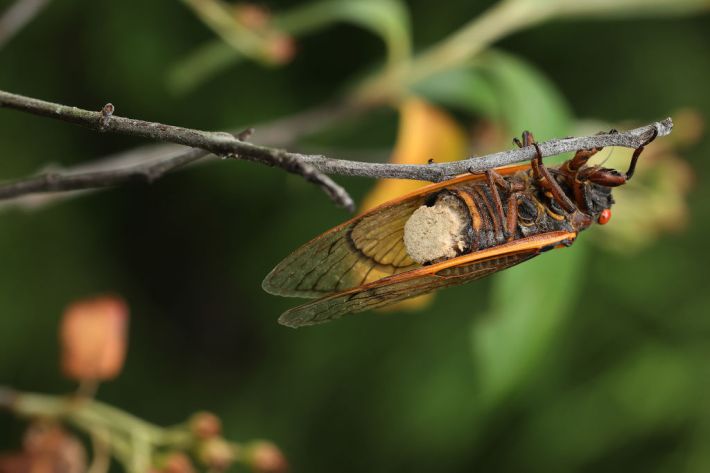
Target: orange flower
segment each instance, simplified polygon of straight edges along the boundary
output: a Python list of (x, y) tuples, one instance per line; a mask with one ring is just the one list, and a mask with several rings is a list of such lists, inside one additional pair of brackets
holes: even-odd
[(128, 308), (123, 300), (115, 296), (102, 296), (96, 298), (81, 300), (70, 305), (64, 312), (60, 329), (60, 339), (62, 350), (61, 367), (65, 376), (78, 380), (103, 380), (115, 378), (121, 371), (125, 357), (127, 340)]

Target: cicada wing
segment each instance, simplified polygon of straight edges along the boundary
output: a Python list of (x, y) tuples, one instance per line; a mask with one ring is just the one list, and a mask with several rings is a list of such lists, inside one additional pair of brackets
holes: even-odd
[(330, 295), (286, 311), (279, 319), (279, 323), (292, 327), (296, 327), (319, 324), (350, 314), (381, 307), (445, 287), (458, 285), (478, 279), (531, 259), (547, 249), (573, 241), (576, 236), (574, 233), (560, 232), (552, 232), (530, 237), (456, 258), (389, 277), (339, 293)]
[(432, 292), (443, 287), (458, 285), (481, 278), (498, 271), (512, 266), (535, 256), (534, 252), (503, 257), (477, 263), (472, 263), (455, 269), (462, 270), (461, 274), (454, 276), (445, 276), (436, 273), (421, 275), (415, 278), (402, 278), (398, 276), (383, 279), (366, 288), (352, 290), (324, 297), (313, 302), (288, 310), (278, 319), (281, 324), (292, 327), (296, 327), (319, 324), (340, 318), (345, 315), (383, 307), (407, 299)]
[(404, 225), (409, 217), (424, 202), (424, 196), (419, 196), (364, 215), (331, 230), (302, 246), (277, 265), (265, 279), (262, 285), (267, 292), (278, 295), (302, 297), (317, 297), (358, 286), (417, 267), (417, 263), (410, 259), (403, 244)]
[[(300, 247), (275, 267), (262, 283), (263, 290), (276, 295), (299, 297), (320, 297), (369, 284), (380, 279), (416, 269), (421, 267), (408, 256), (403, 240), (404, 226), (413, 212), (426, 202), (427, 198), (438, 191), (461, 183), (482, 180), (484, 176), (469, 174), (444, 182), (427, 186), (407, 195), (381, 205), (323, 234)], [(503, 174), (511, 174), (529, 166), (524, 165), (502, 168), (498, 171)]]

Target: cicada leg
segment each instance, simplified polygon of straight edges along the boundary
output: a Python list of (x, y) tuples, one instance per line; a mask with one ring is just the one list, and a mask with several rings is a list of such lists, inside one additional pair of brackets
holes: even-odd
[(653, 133), (649, 139), (642, 145), (640, 147), (636, 148), (632, 156), (631, 162), (629, 167), (625, 175), (627, 183), (631, 179), (635, 171), (636, 164), (641, 154), (644, 150), (646, 146), (656, 139), (658, 135), (658, 130), (654, 127)]
[(573, 215), (573, 220), (577, 220), (581, 222), (585, 222), (589, 219), (570, 199), (565, 193), (544, 164), (542, 160), (543, 156), (538, 144), (535, 142), (531, 133), (527, 131), (523, 133), (523, 140), (521, 144), (520, 140), (514, 140), (518, 146), (531, 145), (535, 147), (536, 154), (531, 161), (531, 165), (533, 177), (542, 190), (548, 193), (555, 202), (566, 212)]
[(498, 187), (499, 187), (509, 192), (509, 185), (502, 176), (493, 170), (486, 170), (485, 173), (490, 191), (494, 202), (496, 212), (499, 217), (502, 231), (502, 235), (496, 235), (497, 239), (508, 240), (511, 236), (511, 235), (506, 224), (506, 220), (501, 198)]

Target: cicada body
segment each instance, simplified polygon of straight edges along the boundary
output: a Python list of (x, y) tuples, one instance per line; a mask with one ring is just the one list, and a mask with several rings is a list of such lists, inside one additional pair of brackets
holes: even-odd
[(613, 187), (621, 185), (630, 179), (643, 146), (635, 151), (628, 171), (623, 174), (611, 169), (587, 165), (587, 161), (599, 149), (579, 150), (573, 158), (554, 168), (544, 167), (540, 151), (529, 133), (525, 132), (519, 146), (536, 146), (537, 154), (529, 164), (503, 167), (476, 174), (470, 174), (421, 188), (417, 191), (381, 205), (330, 230), (302, 246), (277, 265), (263, 282), (263, 288), (271, 294), (318, 299), (287, 311), (278, 320), (283, 324), (294, 327), (322, 323), (349, 314), (384, 306), (445, 287), (466, 283), (513, 266), (553, 248), (571, 245), (579, 233), (595, 222), (603, 224), (609, 221)]

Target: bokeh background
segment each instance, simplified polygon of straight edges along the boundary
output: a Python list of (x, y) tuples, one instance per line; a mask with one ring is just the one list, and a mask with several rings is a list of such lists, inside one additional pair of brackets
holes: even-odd
[[(700, 130), (710, 108), (710, 26), (707, 1), (597, 2), (601, 6), (569, 16), (562, 13), (587, 2), (518, 0), (519, 7), (553, 10), (548, 21), (509, 30), (475, 56), (409, 87), (412, 98), (322, 123), (288, 148), (364, 160), (450, 159), (434, 129), (460, 140), (463, 154), (505, 148), (524, 127), (535, 131), (539, 139), (641, 124), (673, 115), (676, 120), (675, 134), (652, 145), (638, 167), (644, 173), (619, 195), (619, 210), (607, 227), (588, 230), (572, 248), (556, 251), (487, 280), (443, 292), (414, 310), (363, 314), (326, 325), (293, 331), (275, 323), (279, 314), (299, 301), (266, 295), (259, 283), (272, 267), (298, 245), (349, 217), (313, 186), (284, 172), (247, 162), (216, 161), (172, 174), (150, 185), (136, 184), (35, 207), (0, 202), (0, 383), (21, 390), (55, 393), (71, 392), (76, 386), (59, 374), (57, 328), (62, 309), (74, 299), (108, 292), (121, 294), (131, 306), (130, 345), (122, 376), (101, 386), (98, 398), (157, 424), (174, 424), (203, 408), (219, 414), (230, 439), (268, 438), (282, 448), (294, 472), (431, 471), (464, 472), (668, 471), (710, 471), (710, 302), (707, 237), (710, 230), (709, 143)], [(393, 63), (406, 60), (408, 38), (415, 54), (444, 39), (496, 5), (489, 1), (324, 2), (264, 1), (273, 16), (269, 27), (296, 36), (279, 38), (270, 56), (247, 49), (237, 53), (204, 22), (198, 1), (102, 2), (54, 0), (0, 51), (0, 89), (95, 110), (111, 100), (120, 115), (203, 129), (231, 129), (263, 123), (354, 96), (364, 80), (381, 69), (385, 56)], [(67, 167), (147, 144), (134, 138), (105, 135), (11, 110), (0, 110), (0, 177), (17, 178), (54, 166)], [(0, 412), (0, 451), (18, 448), (26, 421)], [(374, 181), (335, 177), (362, 203), (372, 196)], [(606, 151), (603, 156), (625, 167), (624, 151)], [(411, 143), (412, 135), (429, 142), (426, 154)], [(508, 14), (487, 19), (489, 29), (506, 20)], [(397, 193), (398, 185), (388, 185), (377, 198)], [(413, 133), (417, 119), (436, 123)], [(0, 12), (15, 2), (0, 0)]]

